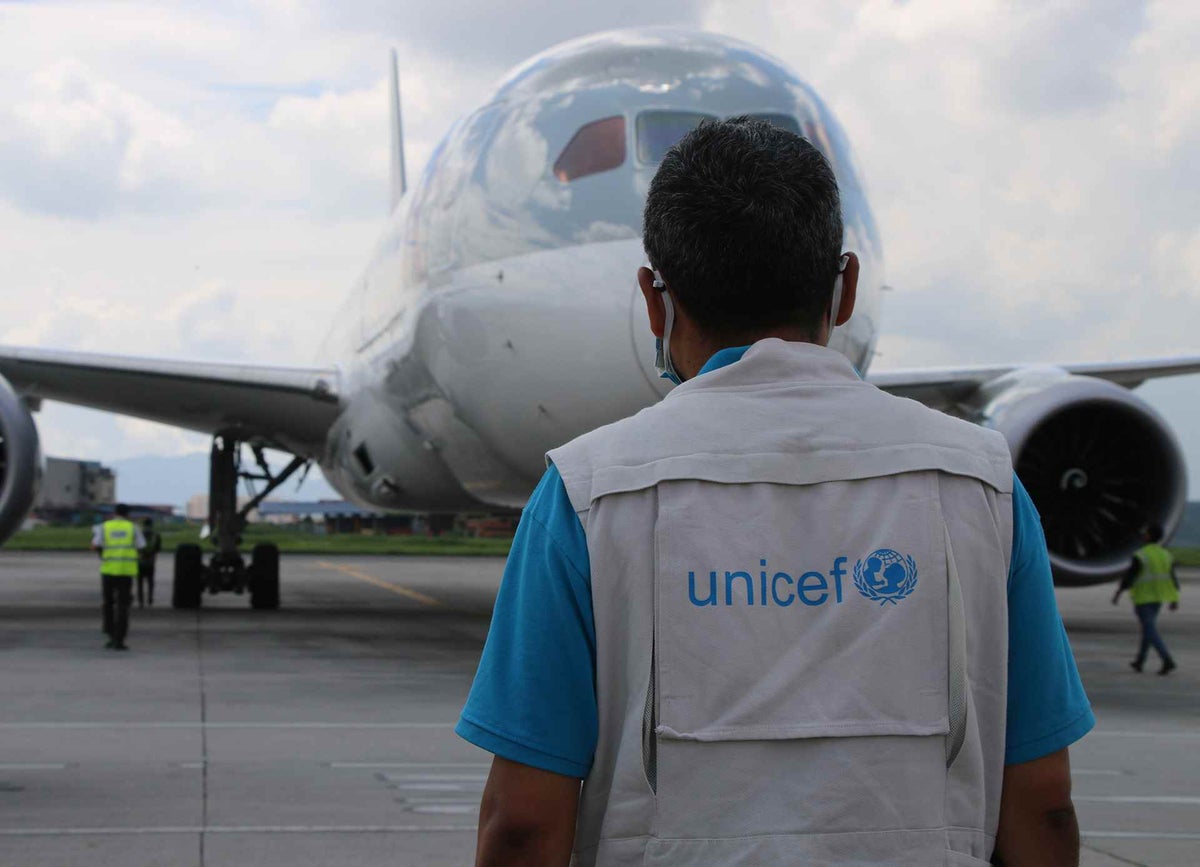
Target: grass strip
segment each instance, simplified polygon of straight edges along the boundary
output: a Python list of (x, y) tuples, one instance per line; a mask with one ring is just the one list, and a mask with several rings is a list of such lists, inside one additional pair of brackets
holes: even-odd
[[(348, 554), (410, 555), (417, 556), (506, 556), (511, 545), (511, 538), (476, 538), (446, 534), (438, 537), (419, 536), (347, 534), (319, 534), (302, 527), (284, 527), (269, 525), (252, 525), (244, 532), (242, 547), (247, 553), (255, 545), (261, 543), (276, 543), (282, 553), (331, 555)], [(88, 550), (91, 538), (91, 528), (86, 526), (41, 526), (16, 533), (3, 547), (8, 551), (57, 551)], [(199, 539), (199, 530), (195, 525), (173, 526), (161, 527), (164, 554), (171, 554), (179, 544), (196, 543), (208, 550), (211, 546)]]

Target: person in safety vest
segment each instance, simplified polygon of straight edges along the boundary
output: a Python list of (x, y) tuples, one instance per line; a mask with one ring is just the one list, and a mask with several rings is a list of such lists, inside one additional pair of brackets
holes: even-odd
[(139, 551), (137, 582), (137, 598), (139, 609), (147, 604), (153, 606), (156, 557), (162, 547), (161, 537), (150, 518), (145, 518), (142, 525), (142, 533), (144, 540), (144, 546)]
[[(833, 327), (845, 325), (854, 311), (860, 260), (845, 249), (838, 185), (827, 159), (804, 138), (758, 120), (705, 121), (667, 153), (649, 187), (643, 222), (648, 265), (637, 272), (662, 375), (680, 384), (658, 404), (555, 449), (518, 525), (477, 674), (455, 731), (495, 755), (480, 807), (477, 864), (604, 865), (987, 864), (1077, 864), (1080, 841), (1070, 791), (1068, 747), (1095, 725), (1055, 603), (1049, 560), (1037, 512), (1014, 472), (1003, 436), (886, 393), (861, 380), (846, 356), (827, 347)], [(856, 224), (856, 242), (874, 245), (872, 227)]]
[(125, 640), (127, 634), (133, 581), (138, 572), (139, 551), (146, 546), (141, 532), (129, 518), (130, 511), (127, 505), (119, 504), (115, 508), (115, 517), (93, 527), (91, 549), (100, 553), (103, 608), (103, 630), (109, 637), (106, 648), (118, 650), (128, 650)]
[(1151, 646), (1157, 652), (1161, 660), (1159, 674), (1165, 676), (1178, 667), (1157, 629), (1157, 619), (1163, 603), (1168, 603), (1171, 611), (1178, 610), (1180, 587), (1172, 554), (1160, 544), (1163, 533), (1159, 525), (1148, 525), (1141, 530), (1141, 538), (1145, 544), (1135, 554), (1129, 569), (1111, 600), (1116, 605), (1122, 592), (1129, 591), (1141, 629), (1141, 640), (1137, 655), (1130, 665), (1135, 671), (1141, 673)]

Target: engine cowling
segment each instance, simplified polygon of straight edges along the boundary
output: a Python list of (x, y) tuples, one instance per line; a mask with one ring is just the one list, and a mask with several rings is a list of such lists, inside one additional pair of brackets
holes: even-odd
[(19, 527), (33, 505), (40, 481), (42, 464), (37, 430), (28, 408), (5, 379), (0, 375), (0, 544), (7, 540)]
[(1023, 369), (996, 379), (981, 390), (980, 423), (1004, 433), (1012, 453), (1015, 470), (1040, 512), (1056, 583), (1071, 586), (1094, 584), (1116, 579), (1124, 572), (1140, 543), (1137, 531), (1146, 523), (1160, 524), (1168, 536), (1179, 523), (1186, 505), (1186, 466), (1180, 443), (1161, 416), (1129, 390), (1107, 381), (1071, 374), (1057, 367)]

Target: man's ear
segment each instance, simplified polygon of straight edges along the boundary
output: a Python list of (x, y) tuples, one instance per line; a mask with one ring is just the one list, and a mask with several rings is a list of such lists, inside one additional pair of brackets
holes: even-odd
[(835, 316), (834, 325), (840, 326), (847, 322), (852, 316), (856, 301), (857, 286), (860, 269), (860, 263), (856, 253), (850, 252), (846, 254), (848, 261), (845, 269), (842, 273), (842, 291), (840, 307)]
[(664, 291), (654, 287), (654, 273), (648, 267), (640, 267), (637, 274), (638, 283), (645, 300), (651, 333), (657, 338), (662, 338), (665, 328), (666, 310), (662, 296)]

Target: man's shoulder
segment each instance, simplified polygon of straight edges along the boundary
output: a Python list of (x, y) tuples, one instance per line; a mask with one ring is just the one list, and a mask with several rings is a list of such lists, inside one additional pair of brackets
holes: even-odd
[(884, 420), (892, 419), (905, 426), (901, 429), (914, 440), (921, 442), (931, 441), (942, 442), (961, 448), (984, 449), (990, 453), (1010, 456), (1007, 441), (1002, 433), (930, 407), (919, 401), (892, 394), (871, 384), (870, 391), (872, 400), (876, 401)]

